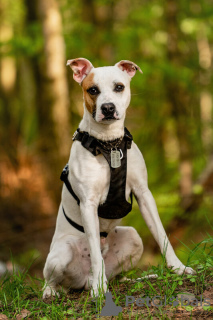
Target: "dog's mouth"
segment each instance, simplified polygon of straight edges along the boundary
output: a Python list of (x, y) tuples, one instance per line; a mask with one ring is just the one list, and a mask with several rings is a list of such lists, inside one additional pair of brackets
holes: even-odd
[(113, 116), (105, 116), (102, 120), (102, 121), (107, 120), (107, 121), (112, 120), (119, 120)]
[(118, 120), (119, 120), (119, 116), (117, 111), (114, 111), (116, 112), (106, 115), (101, 114), (103, 115), (102, 121)]
[(104, 115), (103, 113), (99, 113), (97, 117), (97, 114), (95, 110), (92, 115), (94, 120), (100, 123), (100, 122), (105, 123), (112, 122), (116, 120), (120, 120), (120, 119), (119, 115), (117, 111), (113, 113)]

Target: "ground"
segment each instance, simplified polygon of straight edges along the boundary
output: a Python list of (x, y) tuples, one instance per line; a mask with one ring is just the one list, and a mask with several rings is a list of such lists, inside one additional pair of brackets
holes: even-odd
[[(12, 273), (7, 273), (0, 278), (0, 320), (15, 319), (19, 320), (22, 319), (61, 320), (70, 319), (95, 319), (99, 317), (104, 306), (104, 315), (109, 309), (110, 316), (102, 317), (99, 319), (213, 319), (213, 237), (208, 234), (206, 239), (195, 245), (193, 249), (187, 247), (187, 265), (193, 268), (197, 272), (192, 275), (178, 275), (170, 268), (166, 266), (165, 256), (162, 254), (162, 259), (158, 266), (150, 266), (145, 272), (139, 269), (135, 269), (127, 273), (120, 276), (109, 283), (109, 289), (110, 304), (107, 300), (107, 308), (104, 294), (100, 294), (97, 299), (91, 298), (89, 291), (81, 290), (70, 290), (68, 294), (64, 295), (62, 287), (59, 297), (50, 298), (42, 301), (42, 289), (44, 285), (44, 279), (34, 278), (30, 272), (33, 268), (32, 264), (25, 270), (18, 270), (14, 268)], [(157, 275), (157, 278), (149, 278), (153, 274)], [(113, 316), (115, 309), (119, 316)], [(124, 279), (125, 275), (125, 282), (121, 282), (121, 277)]]
[[(133, 279), (121, 283), (117, 279), (110, 283), (109, 290), (112, 294), (113, 302), (122, 309), (118, 316), (102, 317), (100, 319), (213, 319), (213, 271), (212, 266), (198, 264), (196, 267), (197, 275), (185, 275), (179, 276), (175, 274), (169, 269), (162, 265), (157, 267), (152, 267), (146, 273), (139, 270), (133, 270), (128, 276)], [(0, 302), (0, 320), (13, 319), (40, 319), (44, 320), (51, 319), (96, 319), (105, 305), (105, 298), (102, 294), (97, 299), (92, 299), (89, 292), (84, 290), (72, 290), (65, 296), (62, 291), (60, 298), (49, 299), (42, 301), (41, 285), (43, 280), (30, 278), (27, 273), (5, 277), (1, 285), (2, 291)], [(148, 279), (136, 280), (138, 275), (145, 277), (149, 273), (158, 273), (158, 279)], [(136, 299), (150, 297), (149, 306), (145, 305), (141, 306), (142, 300)], [(168, 302), (176, 304), (176, 306), (171, 306)], [(163, 305), (159, 307), (162, 301)], [(181, 295), (182, 297), (182, 306), (181, 303)]]

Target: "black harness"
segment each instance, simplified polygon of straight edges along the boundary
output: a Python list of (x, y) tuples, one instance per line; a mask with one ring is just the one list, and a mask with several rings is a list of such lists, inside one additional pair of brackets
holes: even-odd
[[(127, 149), (130, 149), (133, 138), (129, 132), (125, 127), (124, 131), (124, 135), (123, 139), (118, 139), (111, 141), (106, 142), (99, 140), (85, 132), (81, 132), (78, 128), (73, 137), (73, 141), (77, 140), (81, 142), (82, 146), (85, 148), (95, 156), (102, 154), (108, 162), (110, 169), (110, 184), (108, 194), (106, 200), (103, 204), (98, 206), (98, 216), (102, 218), (109, 219), (120, 219), (126, 216), (132, 209), (132, 192), (130, 196), (131, 198), (131, 204), (126, 199), (125, 193), (126, 187), (127, 161)], [(78, 205), (80, 205), (80, 200), (74, 192), (68, 179), (69, 169), (68, 163), (63, 170), (60, 178), (65, 184), (68, 190), (77, 202)], [(116, 168), (112, 168), (111, 161), (111, 152), (114, 148), (118, 149), (122, 157), (120, 166)], [(84, 233), (84, 228), (73, 221), (67, 216), (63, 207), (62, 207), (64, 215), (68, 222), (74, 227), (80, 231)], [(108, 233), (104, 232), (101, 232), (100, 235), (106, 237)]]

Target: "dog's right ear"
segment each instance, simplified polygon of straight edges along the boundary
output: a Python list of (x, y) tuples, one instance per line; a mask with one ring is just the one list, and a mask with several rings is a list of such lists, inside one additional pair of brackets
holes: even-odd
[(93, 67), (93, 66), (90, 61), (84, 58), (78, 58), (76, 59), (68, 60), (66, 65), (69, 65), (73, 71), (73, 77), (76, 82), (81, 83), (84, 79), (89, 73)]

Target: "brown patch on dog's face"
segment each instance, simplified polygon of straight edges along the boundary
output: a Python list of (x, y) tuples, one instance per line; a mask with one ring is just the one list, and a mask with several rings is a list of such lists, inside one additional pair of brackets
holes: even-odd
[(96, 102), (98, 95), (100, 92), (97, 85), (94, 82), (94, 73), (91, 73), (83, 80), (82, 84), (84, 101), (85, 101), (85, 105), (88, 111), (93, 115), (95, 114), (96, 108)]

